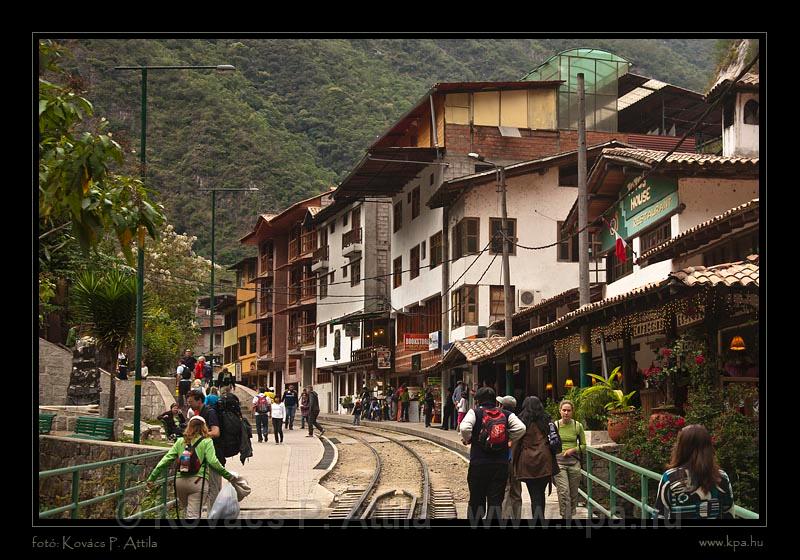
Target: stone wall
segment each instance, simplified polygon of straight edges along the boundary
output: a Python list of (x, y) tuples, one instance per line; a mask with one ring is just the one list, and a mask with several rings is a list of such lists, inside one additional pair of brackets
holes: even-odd
[[(109, 460), (156, 451), (166, 452), (168, 448), (109, 442), (97, 442), (63, 437), (47, 436), (39, 436), (39, 472), (72, 466)], [(110, 466), (81, 472), (80, 499), (84, 500), (113, 492), (118, 489), (120, 468), (118, 464)], [(72, 474), (44, 478), (39, 483), (39, 510), (50, 509), (71, 503)], [(127, 464), (126, 487), (131, 487), (145, 480), (162, 456), (157, 456)], [(87, 506), (79, 511), (79, 518), (103, 519), (114, 518), (116, 509), (116, 500), (112, 499), (104, 502)], [(125, 515), (134, 513), (144, 495), (144, 491), (137, 491), (126, 498)], [(66, 512), (54, 518), (70, 518), (70, 513)]]
[[(169, 383), (174, 384), (174, 379), (168, 378), (142, 380), (141, 403), (141, 419), (148, 419), (155, 418), (160, 414), (167, 410), (174, 400), (174, 396), (169, 391)], [(118, 417), (129, 423), (133, 420), (133, 410), (125, 411), (118, 410), (127, 407), (134, 407), (134, 380), (130, 376), (129, 380), (116, 380), (116, 404)], [(101, 387), (100, 414), (105, 415), (107, 411), (111, 379), (111, 374), (101, 370)]]
[(67, 389), (69, 384), (72, 365), (72, 352), (68, 349), (40, 338), (39, 343), (39, 397), (38, 404), (43, 405), (67, 405)]

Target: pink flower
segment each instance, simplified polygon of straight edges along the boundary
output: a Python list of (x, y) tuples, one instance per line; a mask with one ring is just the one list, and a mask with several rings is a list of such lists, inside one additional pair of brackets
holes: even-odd
[(633, 452), (633, 454), (637, 456), (637, 457), (641, 455), (641, 450), (639, 449), (634, 449)]
[(685, 420), (683, 417), (679, 417), (677, 421), (677, 425), (682, 428), (685, 424)]
[(662, 348), (661, 351), (661, 355), (665, 357), (670, 357), (672, 354), (672, 350), (669, 348)]
[(695, 357), (695, 363), (698, 365), (702, 365), (704, 362), (705, 361), (703, 356), (700, 354)]

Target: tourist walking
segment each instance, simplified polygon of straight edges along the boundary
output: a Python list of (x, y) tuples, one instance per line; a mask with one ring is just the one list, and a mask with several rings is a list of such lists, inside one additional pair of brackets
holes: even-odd
[(208, 388), (213, 385), (213, 368), (211, 363), (205, 363), (203, 367), (203, 381), (204, 385)]
[(283, 402), (286, 408), (286, 418), (284, 424), (289, 430), (293, 430), (293, 424), (298, 402), (298, 398), (295, 385), (290, 385), (283, 396)]
[(457, 408), (458, 414), (457, 425), (460, 426), (469, 409), (468, 408), (468, 401), (466, 392), (461, 392), (460, 397)]
[(184, 355), (181, 359), (181, 363), (183, 363), (188, 369), (190, 376), (194, 373), (197, 361), (197, 359), (192, 355), (192, 351), (189, 349), (185, 349)]
[(401, 411), (401, 421), (408, 423), (409, 419), (410, 397), (408, 388), (404, 385), (401, 386), (402, 392), (400, 395)]
[(199, 413), (191, 419), (184, 433), (160, 461), (147, 479), (148, 486), (152, 487), (163, 471), (167, 470), (171, 463), (177, 460), (176, 472), (174, 482), (176, 495), (185, 519), (198, 519), (201, 515), (203, 506), (212, 503), (209, 477), (211, 472), (230, 481), (234, 477), (221, 463), (216, 454), (206, 421)]
[(708, 431), (703, 425), (696, 424), (684, 426), (678, 434), (667, 471), (663, 473), (656, 496), (656, 508), (659, 518), (678, 519), (731, 519), (734, 503), (732, 488), (728, 475), (719, 466), (715, 458), (713, 443)]
[(317, 419), (320, 412), (319, 399), (317, 393), (313, 390), (313, 386), (309, 385), (308, 390), (309, 415), (308, 418), (308, 435), (305, 437), (313, 437), (314, 433), (314, 427), (320, 430), (320, 435), (324, 435), (324, 428), (318, 424)]
[(286, 414), (286, 409), (285, 405), (277, 395), (273, 400), (271, 407), (271, 413), (276, 445), (277, 444), (283, 444), (283, 424)]
[(545, 506), (545, 488), (552, 483), (552, 478), (560, 471), (554, 455), (551, 451), (548, 441), (551, 420), (545, 412), (541, 401), (536, 396), (529, 396), (523, 402), (519, 417), (526, 428), (525, 434), (514, 447), (513, 451), (512, 466), (516, 478), (526, 483), (531, 499), (533, 519), (543, 519)]
[(586, 445), (584, 427), (573, 418), (574, 410), (574, 405), (572, 401), (566, 399), (561, 401), (559, 408), (561, 417), (557, 425), (562, 444), (562, 452), (555, 456), (560, 470), (555, 477), (555, 481), (558, 497), (560, 516), (565, 519), (571, 519), (575, 516), (581, 480), (581, 472), (582, 450)]
[(183, 363), (179, 361), (176, 371), (176, 378), (178, 385), (178, 399), (179, 405), (183, 408), (187, 407), (186, 398), (191, 388), (191, 370)]
[(309, 403), (307, 388), (304, 388), (300, 396), (301, 425), (301, 429), (305, 429), (305, 425), (308, 417)]
[(471, 521), (480, 520), (487, 513), (487, 519), (496, 519), (500, 517), (509, 468), (508, 455), (509, 443), (523, 437), (525, 433), (525, 425), (512, 413), (508, 413), (496, 407), (496, 395), (493, 389), (486, 387), (479, 390), (476, 395), (478, 406), (467, 413), (460, 425), (460, 431), (463, 443), (470, 446), (470, 462), (467, 479), (470, 492), (468, 516)]
[[(508, 452), (509, 470), (502, 508), (502, 517), (506, 519), (510, 519), (519, 520), (521, 517), (522, 499), (522, 490), (520, 480), (515, 476), (512, 461), (513, 453), (513, 449), (509, 448)], [(517, 404), (516, 399), (512, 396), (508, 395), (503, 397), (497, 397), (496, 399), (503, 411), (509, 414), (509, 415), (515, 411)]]
[(206, 360), (204, 356), (200, 356), (197, 360), (194, 369), (194, 379), (203, 381), (204, 377), (204, 372), (205, 360)]
[(118, 363), (117, 370), (117, 375), (118, 379), (123, 380), (127, 380), (128, 364), (127, 358), (124, 352), (120, 351), (117, 359)]
[(269, 414), (271, 410), (271, 399), (267, 397), (262, 387), (252, 401), (252, 407), (254, 414), (258, 438), (258, 442), (267, 441), (269, 432)]
[(357, 400), (354, 405), (352, 414), (353, 416), (353, 425), (360, 425), (362, 409), (362, 404), (361, 400)]

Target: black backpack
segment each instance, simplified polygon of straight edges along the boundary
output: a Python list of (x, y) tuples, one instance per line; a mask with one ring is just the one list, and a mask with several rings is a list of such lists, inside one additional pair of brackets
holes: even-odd
[(547, 437), (550, 451), (555, 455), (561, 453), (562, 449), (562, 441), (557, 427), (554, 422), (550, 421), (549, 424), (549, 429)]

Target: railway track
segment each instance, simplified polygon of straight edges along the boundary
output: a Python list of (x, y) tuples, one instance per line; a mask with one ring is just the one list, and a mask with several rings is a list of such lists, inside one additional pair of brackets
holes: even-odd
[[(429, 468), (423, 457), (415, 450), (401, 441), (383, 434), (378, 436), (395, 446), (399, 446), (414, 458), (419, 466), (422, 481), (412, 486), (406, 480), (398, 484), (385, 471), (381, 453), (395, 459), (386, 448), (379, 452), (378, 447), (386, 443), (373, 443), (355, 433), (378, 435), (368, 429), (357, 429), (351, 426), (347, 428), (330, 426), (329, 430), (361, 442), (371, 450), (376, 460), (376, 469), (371, 481), (364, 487), (349, 488), (338, 497), (337, 506), (329, 517), (333, 519), (427, 519), (433, 516), (455, 518), (455, 508), (450, 495), (450, 504), (447, 504), (447, 492), (432, 493), (431, 489)], [(370, 497), (369, 503), (365, 505)]]

